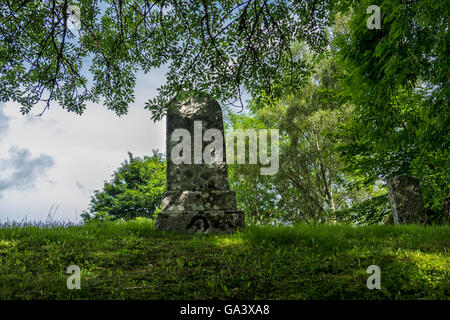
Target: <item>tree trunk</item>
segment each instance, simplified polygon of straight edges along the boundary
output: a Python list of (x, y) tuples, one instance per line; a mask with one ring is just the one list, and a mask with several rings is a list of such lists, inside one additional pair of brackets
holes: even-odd
[(330, 177), (330, 181), (327, 181), (326, 176), (325, 167), (322, 158), (322, 154), (319, 143), (318, 138), (318, 137), (315, 131), (313, 131), (315, 140), (316, 149), (318, 157), (319, 165), (323, 182), (325, 187), (326, 198), (332, 212), (335, 213), (335, 205), (333, 197), (331, 179)]

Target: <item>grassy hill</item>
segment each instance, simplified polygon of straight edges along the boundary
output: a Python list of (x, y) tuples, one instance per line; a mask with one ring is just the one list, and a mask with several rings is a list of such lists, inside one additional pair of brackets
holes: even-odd
[[(0, 229), (0, 299), (450, 299), (450, 227), (390, 226), (355, 227), (337, 225), (299, 225), (293, 228), (288, 227), (254, 226), (232, 235), (183, 235), (156, 231), (151, 221), (139, 220), (127, 222), (42, 229), (34, 227)], [(81, 290), (68, 290), (66, 285), (68, 265), (78, 265), (81, 269)], [(368, 290), (366, 268), (371, 265), (378, 265), (381, 270), (381, 290)]]

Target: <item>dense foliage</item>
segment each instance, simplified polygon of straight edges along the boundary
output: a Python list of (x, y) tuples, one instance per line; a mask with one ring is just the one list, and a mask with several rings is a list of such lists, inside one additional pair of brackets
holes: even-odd
[[(230, 124), (234, 129), (247, 128), (278, 128), (280, 132), (280, 157), (279, 172), (274, 176), (266, 177), (259, 174), (259, 165), (232, 165), (230, 180), (233, 188), (237, 193), (240, 207), (250, 219), (262, 222), (268, 219), (293, 223), (302, 221), (329, 222), (341, 221), (364, 224), (381, 222), (390, 211), (381, 209), (364, 219), (363, 211), (356, 215), (349, 208), (358, 208), (359, 202), (370, 201), (371, 196), (382, 196), (386, 200), (386, 189), (378, 182), (363, 186), (356, 186), (361, 178), (353, 172), (344, 170), (346, 166), (337, 147), (342, 125), (350, 120), (353, 108), (341, 98), (342, 88), (340, 84), (341, 71), (331, 58), (323, 58), (313, 64), (311, 52), (300, 46), (302, 54), (310, 56), (312, 68), (309, 75), (305, 75), (295, 89), (279, 87), (281, 97), (275, 101), (263, 94), (250, 102), (250, 113), (243, 115), (229, 115)], [(384, 209), (387, 203), (382, 203)]]
[(375, 196), (375, 195), (360, 202), (356, 203), (352, 206), (348, 208), (335, 211), (332, 216), (335, 221), (352, 224), (359, 225), (365, 225), (378, 224), (381, 222), (385, 223), (389, 221), (389, 215), (391, 212), (388, 196), (386, 193), (381, 195)]
[(146, 156), (142, 158), (135, 157), (129, 152), (129, 160), (124, 162), (114, 173), (111, 181), (105, 183), (103, 189), (95, 191), (91, 199), (90, 207), (81, 215), (85, 222), (94, 221), (100, 221), (122, 219), (128, 220), (138, 217), (145, 217), (150, 218), (154, 216), (156, 210), (160, 207), (163, 193), (164, 193), (166, 180), (165, 171), (166, 164), (162, 155), (155, 152), (151, 158)]
[[(331, 46), (318, 55), (303, 42), (292, 44), (292, 53), (304, 63), (305, 68), (299, 71), (293, 83), (285, 80), (272, 85), (271, 92), (277, 92), (276, 97), (262, 89), (250, 104), (250, 115), (230, 117), (236, 128), (251, 123), (250, 118), (268, 128), (280, 128), (283, 136), (280, 153), (280, 172), (265, 184), (255, 175), (255, 171), (244, 166), (234, 169), (232, 183), (239, 185), (239, 178), (247, 181), (243, 188), (234, 187), (246, 194), (246, 198), (240, 195), (242, 209), (247, 212), (258, 210), (248, 208), (255, 190), (265, 191), (262, 185), (276, 191), (264, 194), (271, 199), (270, 211), (274, 214), (281, 211), (285, 218), (299, 217), (304, 220), (324, 221), (328, 219), (362, 224), (381, 222), (390, 212), (385, 188), (388, 178), (404, 173), (419, 178), (429, 223), (444, 223), (443, 201), (450, 193), (450, 136), (448, 132), (449, 114), (449, 65), (447, 45), (448, 37), (449, 3), (429, 1), (403, 2), (402, 1), (361, 1), (336, 16), (335, 23), (330, 30)], [(366, 9), (373, 4), (380, 5), (382, 29), (369, 29), (367, 25), (368, 16)], [(288, 72), (284, 79), (293, 79)]]
[[(343, 79), (345, 89), (342, 93), (355, 107), (350, 121), (343, 127), (341, 149), (344, 161), (349, 165), (347, 169), (362, 175), (366, 184), (378, 180), (386, 180), (394, 176), (405, 173), (419, 178), (426, 206), (431, 215), (442, 217), (442, 201), (450, 192), (450, 160), (449, 109), (450, 87), (449, 83), (450, 67), (448, 52), (450, 5), (449, 1), (403, 1), (386, 0), (382, 1), (362, 1), (353, 7), (348, 26), (335, 32), (334, 48), (338, 62), (345, 71)], [(366, 25), (367, 16), (364, 11), (369, 5), (379, 3), (383, 22), (380, 29), (368, 29)]]

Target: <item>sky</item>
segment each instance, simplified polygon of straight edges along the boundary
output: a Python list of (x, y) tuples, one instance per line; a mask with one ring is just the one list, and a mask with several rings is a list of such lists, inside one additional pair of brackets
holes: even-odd
[(157, 90), (165, 81), (165, 70), (157, 69), (147, 74), (138, 73), (135, 91), (135, 102), (129, 106), (128, 114), (120, 117), (100, 104), (88, 104), (82, 116), (64, 111), (56, 102), (40, 117), (35, 116), (43, 109), (38, 104), (29, 115), (24, 116), (19, 112), (20, 106), (16, 103), (8, 103), (0, 104), (0, 222), (4, 222), (8, 219), (16, 221), (29, 220), (46, 220), (50, 210), (55, 220), (79, 222), (82, 211), (88, 208), (92, 191), (102, 189), (104, 182), (110, 180), (114, 171), (128, 158), (128, 150), (136, 156), (151, 155), (153, 148), (165, 153), (165, 119), (154, 123), (148, 110), (144, 109), (145, 101), (157, 95)]

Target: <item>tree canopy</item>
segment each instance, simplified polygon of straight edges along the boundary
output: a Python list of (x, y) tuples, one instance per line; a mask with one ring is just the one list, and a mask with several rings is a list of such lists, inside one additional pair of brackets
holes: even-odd
[[(163, 65), (168, 65), (167, 82), (159, 88), (159, 95), (147, 102), (146, 107), (152, 111), (154, 119), (159, 119), (167, 106), (177, 94), (185, 90), (206, 91), (216, 99), (234, 104), (239, 103), (244, 90), (256, 93), (264, 88), (269, 90), (287, 71), (292, 76), (290, 81), (295, 82), (294, 76), (304, 67), (304, 62), (294, 56), (291, 46), (293, 42), (305, 41), (312, 48), (319, 51), (327, 45), (327, 26), (331, 25), (335, 11), (343, 5), (343, 1), (289, 0), (268, 1), (264, 0), (211, 0), (193, 1), (171, 0), (154, 1), (142, 0), (123, 1), (119, 0), (80, 0), (76, 1), (58, 0), (28, 0), (18, 1), (0, 0), (0, 101), (18, 101), (22, 106), (21, 112), (28, 113), (37, 103), (44, 103), (44, 112), (54, 100), (67, 110), (82, 114), (88, 101), (98, 102), (101, 98), (104, 104), (119, 115), (125, 114), (129, 103), (133, 101), (137, 70), (148, 72)], [(78, 19), (79, 29), (73, 27), (72, 19)]]
[(154, 151), (154, 155), (150, 157), (146, 156), (142, 158), (135, 157), (129, 152), (129, 160), (125, 161), (114, 173), (112, 178), (109, 182), (105, 182), (102, 190), (96, 190), (91, 198), (91, 202), (89, 208), (82, 213), (83, 221), (98, 221), (122, 219), (132, 219), (138, 217), (143, 217), (152, 218), (157, 210), (160, 208), (162, 197), (166, 187), (166, 180), (165, 171), (166, 165), (165, 160), (162, 155)]

